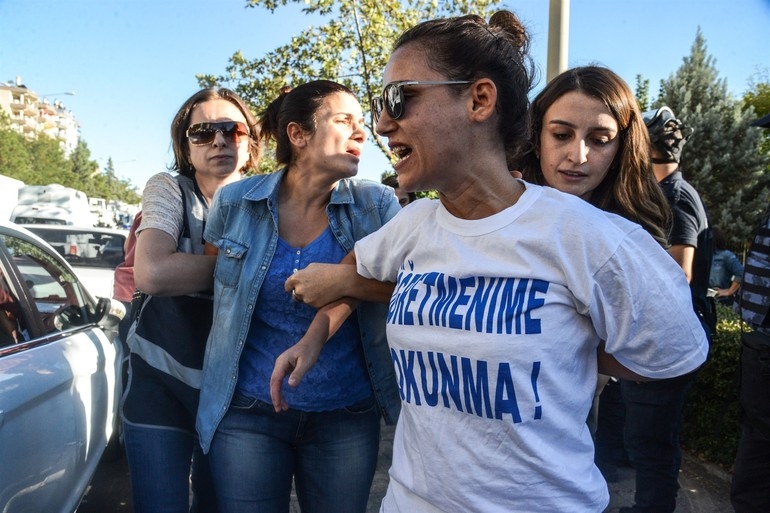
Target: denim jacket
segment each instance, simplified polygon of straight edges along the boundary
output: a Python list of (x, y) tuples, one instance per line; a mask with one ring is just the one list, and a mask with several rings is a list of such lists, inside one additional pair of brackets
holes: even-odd
[[(223, 187), (217, 193), (210, 209), (204, 238), (219, 249), (214, 275), (214, 319), (205, 354), (197, 427), (203, 449), (207, 452), (217, 427), (228, 409), (236, 387), (239, 361), (247, 336), (257, 296), (274, 254), (278, 241), (277, 196), (286, 169), (270, 174), (255, 176)], [(343, 179), (336, 185), (326, 210), (333, 235), (347, 252), (352, 251), (356, 241), (377, 230), (397, 213), (400, 208), (392, 190), (375, 182), (356, 179)], [(366, 367), (380, 412), (388, 424), (395, 423), (400, 409), (400, 400), (394, 369), (385, 335), (387, 305), (362, 302), (357, 308), (357, 312)]]

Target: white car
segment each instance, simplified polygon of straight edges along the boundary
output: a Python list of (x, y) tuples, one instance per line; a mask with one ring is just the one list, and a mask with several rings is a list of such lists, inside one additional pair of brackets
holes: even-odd
[(0, 221), (0, 511), (7, 513), (38, 512), (71, 513), (76, 510), (108, 445), (119, 448), (118, 431), (119, 422), (118, 409), (122, 387), (119, 375), (122, 356), (119, 344), (113, 343), (119, 321), (126, 312), (120, 302), (106, 298), (96, 300), (88, 293), (64, 258), (38, 237), (12, 223)]
[(97, 227), (78, 227), (66, 225), (32, 224), (22, 226), (39, 236), (55, 249), (73, 268), (77, 276), (91, 294), (96, 297), (113, 297), (113, 274), (115, 267), (124, 260), (124, 247), (128, 232), (120, 230)]

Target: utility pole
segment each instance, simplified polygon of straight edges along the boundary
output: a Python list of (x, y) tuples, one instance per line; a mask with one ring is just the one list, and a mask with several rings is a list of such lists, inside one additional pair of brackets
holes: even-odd
[(567, 69), (568, 57), (569, 29), (569, 6), (570, 0), (550, 0), (549, 13), (548, 38), (547, 67), (546, 79), (548, 83), (559, 74)]

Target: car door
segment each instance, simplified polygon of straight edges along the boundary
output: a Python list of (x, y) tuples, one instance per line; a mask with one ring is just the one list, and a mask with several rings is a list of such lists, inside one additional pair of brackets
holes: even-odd
[(13, 312), (4, 315), (12, 320), (16, 333), (5, 337), (0, 349), (0, 512), (71, 512), (75, 510), (87, 487), (112, 432), (115, 410), (115, 349), (101, 330), (92, 320), (95, 316), (95, 306), (65, 262), (41, 240), (0, 225), (0, 270), (5, 309)]

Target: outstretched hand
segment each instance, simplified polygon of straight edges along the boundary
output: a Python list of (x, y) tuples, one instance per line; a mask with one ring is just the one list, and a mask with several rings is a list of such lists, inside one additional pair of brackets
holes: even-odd
[(283, 380), (288, 376), (287, 384), (293, 388), (299, 385), (304, 376), (317, 361), (324, 344), (311, 343), (304, 338), (278, 356), (270, 380), (270, 393), (272, 402), (276, 412), (288, 410), (289, 406), (284, 399), (282, 393)]

